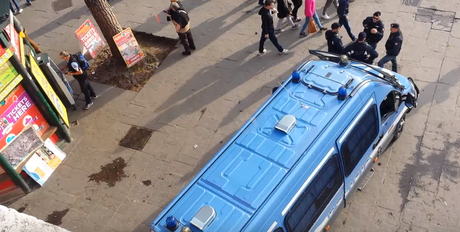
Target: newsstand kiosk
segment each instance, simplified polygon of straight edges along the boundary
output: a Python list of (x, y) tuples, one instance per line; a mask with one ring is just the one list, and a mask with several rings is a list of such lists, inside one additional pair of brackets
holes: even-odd
[(54, 63), (47, 56), (36, 52), (25, 37), (23, 30), (18, 21), (10, 11), (9, 0), (0, 0), (0, 204), (14, 199), (29, 193), (33, 186), (43, 185), (49, 177), (66, 156), (59, 148), (66, 143), (71, 142), (67, 109), (74, 104), (70, 88), (58, 80), (57, 70), (53, 70)]

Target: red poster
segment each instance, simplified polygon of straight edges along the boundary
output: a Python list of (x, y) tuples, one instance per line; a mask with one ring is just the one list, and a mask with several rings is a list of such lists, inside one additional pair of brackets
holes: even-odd
[(21, 85), (20, 85), (12, 91), (0, 104), (0, 150), (4, 148), (6, 144), (12, 141), (26, 126), (31, 125), (36, 129), (39, 136), (43, 135), (50, 125), (48, 124)]
[(105, 44), (98, 32), (94, 26), (88, 18), (75, 32), (76, 36), (88, 51), (93, 58), (104, 48)]
[(4, 28), (6, 29), (4, 29), (10, 38), (11, 45), (13, 45), (9, 48), (16, 54), (19, 59), (20, 60), (21, 60), (20, 47), (20, 40), (19, 35), (16, 31), (13, 24), (11, 22), (9, 25)]

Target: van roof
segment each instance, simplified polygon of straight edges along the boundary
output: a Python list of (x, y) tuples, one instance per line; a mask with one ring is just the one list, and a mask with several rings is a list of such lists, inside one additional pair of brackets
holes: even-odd
[[(217, 155), (212, 164), (208, 164), (209, 169), (203, 169), (198, 180), (184, 194), (160, 220), (163, 225), (166, 216), (173, 215), (186, 225), (199, 209), (205, 205), (211, 205), (220, 215), (220, 220), (215, 220), (206, 231), (220, 231), (221, 227), (228, 231), (239, 231), (264, 202), (293, 166), (327, 126), (331, 120), (340, 110), (345, 101), (339, 100), (337, 96), (338, 89), (342, 86), (346, 86), (348, 95), (362, 82), (367, 79), (377, 79), (367, 72), (352, 66), (341, 66), (336, 63), (325, 61), (310, 61), (300, 66), (298, 70), (300, 74), (300, 83), (294, 83), (290, 81), (267, 102)], [(296, 124), (290, 132), (286, 133), (275, 128), (276, 124), (286, 115), (293, 115), (296, 119)], [(311, 160), (318, 157), (308, 156)]]

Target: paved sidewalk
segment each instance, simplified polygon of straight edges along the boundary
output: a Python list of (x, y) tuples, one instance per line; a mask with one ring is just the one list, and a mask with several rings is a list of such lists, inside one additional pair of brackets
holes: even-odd
[[(311, 58), (307, 49), (326, 49), (324, 34), (318, 33), (299, 40), (298, 31), (287, 30), (278, 37), (281, 44), (294, 52), (280, 57), (269, 42), (265, 43), (269, 53), (262, 57), (256, 56), (260, 32), (260, 20), (256, 10), (252, 13), (242, 13), (255, 7), (256, 1), (184, 0), (185, 8), (189, 10), (198, 50), (188, 57), (181, 56), (181, 46), (167, 58), (143, 89), (138, 93), (95, 84), (97, 92), (102, 94), (90, 111), (71, 113), (71, 120), (79, 119), (80, 125), (71, 130), (74, 141), (65, 148), (68, 157), (44, 186), (9, 206), (16, 208), (27, 206), (24, 212), (43, 220), (54, 211), (69, 210), (62, 220), (62, 227), (72, 231), (149, 231), (149, 224), (162, 209), (269, 96), (272, 87), (279, 85), (299, 64)], [(460, 93), (460, 22), (460, 1), (420, 0), (356, 0), (350, 7), (351, 26), (356, 35), (362, 28), (361, 21), (378, 9), (382, 12), (382, 18), (387, 28), (384, 39), (388, 38), (390, 22), (399, 22), (405, 39), (400, 57), (401, 73), (415, 78), (422, 91), (420, 106), (409, 115), (403, 136), (385, 153), (376, 169), (376, 174), (363, 192), (358, 192), (350, 201), (330, 231), (459, 231), (460, 205), (458, 201), (460, 186), (458, 180), (460, 152), (460, 105), (457, 101)], [(61, 10), (56, 2), (36, 0), (33, 6), (27, 8), (18, 17), (32, 38), (56, 60), (60, 50), (77, 51), (79, 47), (74, 32), (87, 18), (92, 18), (82, 0), (72, 0), (73, 6)], [(154, 17), (169, 4), (145, 0), (113, 0), (111, 4), (121, 24), (138, 30), (175, 38), (173, 29), (160, 14), (161, 24)], [(113, 187), (88, 181), (88, 176), (100, 171), (100, 166), (110, 163), (120, 156), (129, 164), (125, 169), (126, 177)], [(156, 130), (143, 151), (136, 151), (118, 146), (119, 141), (133, 124)], [(381, 58), (384, 53), (384, 40), (377, 46)], [(342, 30), (344, 42), (350, 42), (346, 32)], [(325, 1), (317, 0), (318, 13)], [(336, 18), (324, 22), (328, 27)], [(331, 7), (330, 16), (336, 16)]]

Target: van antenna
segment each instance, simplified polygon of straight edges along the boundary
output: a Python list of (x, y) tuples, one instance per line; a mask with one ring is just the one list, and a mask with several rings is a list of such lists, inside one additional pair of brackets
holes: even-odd
[(308, 105), (303, 104), (300, 100), (296, 97), (287, 89), (283, 86), (283, 84), (278, 81), (278, 83), (280, 86), (281, 87), (288, 92), (290, 96), (298, 102), (301, 106), (301, 108), (307, 109), (311, 107)]

